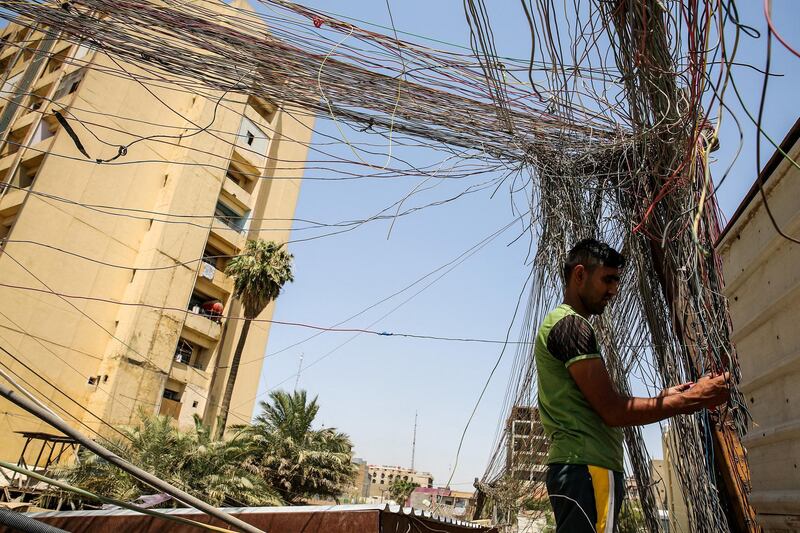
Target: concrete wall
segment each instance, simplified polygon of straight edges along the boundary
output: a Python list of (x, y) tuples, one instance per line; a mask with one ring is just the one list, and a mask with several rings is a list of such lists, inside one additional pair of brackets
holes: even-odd
[[(751, 501), (766, 531), (797, 531), (800, 527), (800, 386), (800, 330), (797, 326), (800, 308), (800, 247), (778, 236), (772, 225), (759, 195), (755, 194), (744, 204), (717, 247), (723, 259), (726, 284), (734, 330), (733, 338), (739, 355), (742, 374), (741, 388), (754, 421), (743, 443), (747, 449), (752, 479)], [(776, 159), (777, 164), (768, 166), (765, 189), (770, 207), (780, 228), (795, 238), (800, 238), (800, 172), (787, 161)], [(800, 145), (795, 134), (784, 147), (795, 161), (800, 160)]]

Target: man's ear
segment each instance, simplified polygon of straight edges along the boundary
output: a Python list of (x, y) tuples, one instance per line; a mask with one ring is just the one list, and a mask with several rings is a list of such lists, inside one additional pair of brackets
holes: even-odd
[(583, 282), (587, 274), (586, 269), (584, 265), (578, 264), (573, 269), (573, 274), (575, 281), (579, 283)]

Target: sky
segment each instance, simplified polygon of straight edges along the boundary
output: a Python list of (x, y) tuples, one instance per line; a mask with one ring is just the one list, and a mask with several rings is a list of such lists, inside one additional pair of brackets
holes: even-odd
[[(286, 350), (314, 333), (303, 329), (273, 324), (261, 377), (260, 400), (273, 388), (294, 389), (302, 357), (299, 387), (320, 398), (319, 426), (338, 428), (351, 436), (357, 455), (372, 464), (411, 466), (414, 418), (418, 412), (415, 469), (432, 472), (436, 484), (444, 484), (451, 475), (459, 439), (484, 383), (501, 351), (497, 345), (328, 332)], [(455, 258), (514, 219), (506, 190), (490, 198), (489, 192), (471, 195), (441, 207), (427, 209), (398, 220), (390, 230), (390, 221), (374, 222), (340, 235), (294, 244), (295, 282), (286, 287), (278, 300), (274, 320), (331, 326), (378, 302)], [(444, 271), (347, 323), (345, 327), (452, 337), (504, 339), (528, 271), (524, 265), (527, 245), (515, 225), (437, 280)], [(295, 217), (329, 222), (365, 218), (407, 194), (420, 180), (304, 181)], [(513, 350), (506, 351), (471, 424), (450, 486), (466, 489), (483, 474), (492, 449), (510, 374)], [(390, 4), (396, 29), (466, 46), (469, 36), (461, 2), (453, 0), (392, 0)], [(797, 94), (799, 61), (773, 39), (772, 70), (782, 76), (771, 78), (765, 109), (764, 131), (779, 143), (798, 116)], [(744, 128), (744, 147), (731, 172), (717, 193), (723, 213), (730, 217), (756, 177), (755, 129), (730, 91), (727, 101)], [(525, 58), (530, 46), (530, 35), (517, 2), (487, 2), (500, 54)], [(307, 6), (386, 26), (391, 24), (386, 2), (361, 0), (340, 1), (306, 0)], [(717, 180), (734, 158), (740, 135), (729, 115), (725, 116), (713, 172)], [(735, 69), (735, 78), (746, 105), (756, 115), (763, 75), (743, 65)], [(800, 44), (800, 32), (790, 0), (773, 1), (774, 22), (789, 42)], [(765, 39), (743, 38), (737, 60), (764, 68)], [(765, 24), (760, 2), (739, 2), (740, 21), (763, 31)], [(657, 458), (661, 452), (658, 425), (644, 431), (650, 451)], [(434, 160), (437, 155), (395, 149), (395, 154), (419, 162)], [(317, 121), (320, 132), (339, 136), (330, 119)], [(763, 139), (762, 166), (775, 150)], [(332, 151), (353, 158), (347, 147), (334, 147)], [(308, 170), (306, 177), (331, 174)], [(519, 322), (512, 327), (510, 339), (515, 340)], [(444, 195), (452, 185), (444, 184), (437, 193)]]

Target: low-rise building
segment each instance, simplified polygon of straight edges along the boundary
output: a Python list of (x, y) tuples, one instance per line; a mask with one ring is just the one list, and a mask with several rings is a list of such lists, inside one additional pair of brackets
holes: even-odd
[(442, 517), (457, 518), (463, 519), (470, 516), (474, 508), (475, 500), (475, 492), (457, 491), (440, 487), (418, 487), (412, 493), (407, 502), (408, 506), (430, 512), (435, 515)]
[(433, 487), (433, 476), (427, 472), (420, 472), (410, 469), (397, 466), (368, 465), (369, 483), (368, 497), (387, 497), (390, 486), (395, 480), (399, 479), (415, 483), (420, 487)]

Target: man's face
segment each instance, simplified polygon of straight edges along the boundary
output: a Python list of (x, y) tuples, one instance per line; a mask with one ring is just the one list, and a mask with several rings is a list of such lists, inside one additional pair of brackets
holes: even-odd
[[(581, 272), (576, 272), (575, 280), (578, 288), (578, 295), (587, 311), (593, 315), (601, 315), (610, 301), (617, 294), (620, 282), (620, 269), (601, 265), (596, 267), (590, 271), (584, 268)], [(580, 264), (577, 268), (583, 267)]]

